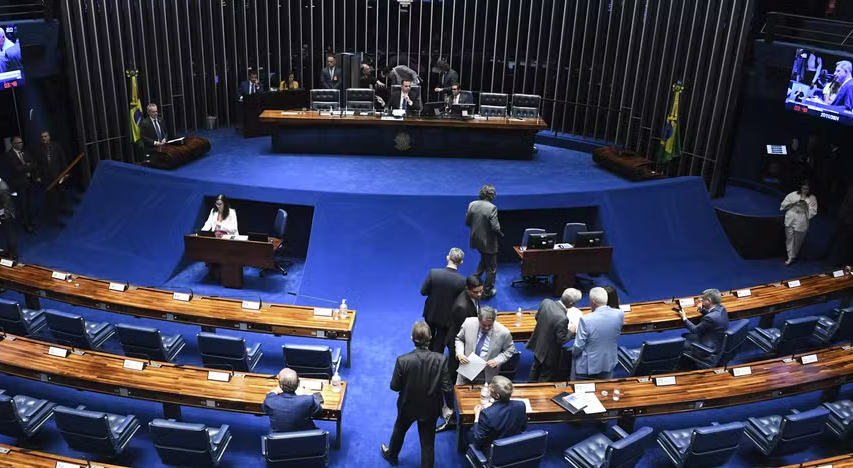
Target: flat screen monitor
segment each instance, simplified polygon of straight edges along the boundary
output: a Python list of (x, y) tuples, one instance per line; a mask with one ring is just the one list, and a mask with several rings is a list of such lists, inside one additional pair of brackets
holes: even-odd
[(24, 78), (22, 57), (21, 50), (21, 42), (18, 37), (17, 28), (14, 24), (0, 24), (4, 34), (0, 38), (0, 88), (5, 89), (13, 88), (24, 84)]
[(536, 233), (529, 235), (526, 247), (527, 250), (548, 249), (553, 249), (557, 238), (557, 233)]
[(432, 117), (441, 116), (445, 108), (445, 104), (442, 100), (437, 102), (429, 102), (425, 103), (423, 108), (420, 114), (425, 117)]
[(604, 232), (602, 231), (588, 231), (584, 232), (578, 232), (576, 236), (574, 247), (578, 248), (589, 247), (598, 247), (601, 245)]
[(834, 123), (845, 125), (853, 125), (853, 84), (850, 80), (849, 70), (853, 67), (853, 58), (840, 51), (834, 54), (816, 49), (792, 48), (792, 66), (785, 101), (786, 109)]
[(451, 109), (451, 114), (457, 116), (461, 116), (465, 117), (462, 111), (466, 111), (467, 117), (473, 118), (475, 108), (475, 104), (469, 103), (459, 103), (455, 104), (452, 104)]

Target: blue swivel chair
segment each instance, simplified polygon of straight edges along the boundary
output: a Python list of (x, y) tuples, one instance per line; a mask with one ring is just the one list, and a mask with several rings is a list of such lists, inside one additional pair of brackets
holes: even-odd
[(273, 433), (262, 437), (262, 452), (268, 468), (326, 468), (328, 464), (328, 455), (329, 447), (328, 432), (320, 429), (309, 430), (284, 433)]
[[(549, 277), (545, 276), (524, 276), (519, 280), (513, 280), (511, 283), (511, 287), (515, 287), (517, 284), (536, 285), (547, 283)], [(526, 249), (529, 237), (532, 234), (543, 234), (547, 232), (543, 229), (539, 228), (526, 228), (523, 234), (520, 246)]]
[(248, 348), (244, 339), (239, 337), (219, 335), (212, 333), (202, 332), (197, 335), (198, 348), (201, 355), (204, 366), (211, 368), (247, 372), (251, 372), (257, 364), (263, 354), (260, 350), (260, 342)]
[(577, 232), (587, 232), (587, 227), (585, 223), (566, 223), (564, 227), (562, 239), (562, 243), (567, 243), (574, 244), (576, 239)]
[(56, 425), (69, 447), (74, 450), (82, 452), (99, 454), (109, 457), (118, 457), (127, 446), (135, 433), (139, 430), (140, 425), (135, 415), (120, 415), (86, 410), (84, 406), (79, 406), (75, 409), (58, 405), (54, 410), (54, 418)]
[(824, 316), (819, 316), (814, 332), (814, 338), (821, 346), (827, 346), (837, 342), (853, 340), (853, 307), (849, 307), (844, 309), (834, 309), (830, 315)]
[(651, 441), (653, 431), (651, 427), (643, 427), (629, 435), (620, 426), (613, 426), (614, 440), (604, 434), (598, 434), (588, 438), (564, 451), (564, 458), (575, 468), (632, 468), (642, 456), (646, 448)]
[(747, 338), (759, 348), (766, 353), (775, 355), (790, 354), (805, 347), (812, 337), (816, 326), (818, 322), (818, 318), (814, 316), (808, 316), (806, 317), (786, 320), (781, 329), (773, 328), (761, 329), (763, 328), (756, 328), (748, 333)]
[(823, 403), (823, 405), (829, 412), (826, 423), (826, 427), (834, 436), (840, 440), (847, 440), (853, 431), (853, 403), (849, 400), (839, 400), (841, 401)]
[(282, 347), (284, 362), (284, 366), (292, 369), (301, 377), (305, 377), (327, 379), (331, 379), (338, 370), (341, 362), (340, 348), (333, 349), (328, 346), (318, 345), (304, 345), (286, 344)]
[(11, 437), (22, 438), (28, 438), (37, 432), (42, 425), (50, 419), (53, 414), (56, 404), (49, 401), (30, 397), (23, 395), (10, 396), (0, 392), (0, 433)]
[(55, 339), (64, 344), (69, 344), (73, 347), (92, 350), (101, 350), (105, 342), (115, 334), (115, 330), (112, 324), (85, 321), (82, 316), (55, 310), (47, 309), (45, 313), (48, 328)]
[(630, 349), (619, 345), (617, 353), (618, 363), (632, 376), (650, 374), (654, 372), (666, 372), (673, 371), (678, 363), (684, 347), (685, 338), (678, 338), (644, 341), (640, 348)]
[(740, 421), (721, 425), (713, 422), (711, 426), (664, 431), (658, 434), (657, 441), (676, 468), (703, 468), (720, 466), (726, 464), (738, 447), (739, 441), (743, 433), (744, 426)]
[(38, 310), (23, 308), (15, 301), (0, 298), (0, 327), (4, 332), (21, 336), (37, 335), (46, 325), (44, 310)]
[(124, 324), (117, 324), (116, 330), (122, 347), (126, 356), (136, 358), (152, 360), (173, 362), (186, 344), (181, 334), (163, 337), (158, 329)]
[[(280, 258), (286, 255), (286, 239), (285, 235), (288, 217), (287, 212), (283, 209), (278, 209), (274, 223), (272, 237), (282, 240), (274, 253), (274, 257), (276, 268), (282, 275), (287, 275), (286, 267), (292, 265), (294, 262)], [(263, 268), (260, 272), (260, 276), (264, 276), (267, 270)]]
[(817, 443), (824, 431), (826, 421), (830, 411), (823, 407), (819, 407), (805, 412), (792, 410), (792, 414), (783, 416), (779, 415), (774, 415), (758, 418), (749, 418), (745, 425), (744, 433), (765, 456), (773, 457), (799, 451)]
[(749, 330), (748, 328), (749, 320), (744, 319), (736, 322), (730, 322), (729, 327), (724, 336), (721, 346), (721, 352), (714, 353), (708, 348), (700, 343), (692, 342), (684, 352), (683, 357), (693, 362), (696, 367), (700, 369), (705, 369), (724, 366), (737, 354), (737, 350), (746, 340)]
[(517, 373), (520, 361), (520, 357), (521, 353), (517, 351), (500, 367), (499, 375), (503, 376), (513, 381)]
[(518, 435), (496, 440), (491, 445), (487, 451), (488, 455), (471, 443), (466, 452), (466, 457), (469, 467), (474, 468), (534, 468), (539, 467), (547, 449), (548, 432), (543, 430), (532, 430)]
[(225, 424), (218, 428), (209, 428), (203, 424), (197, 424), (178, 422), (173, 420), (155, 419), (149, 423), (149, 430), (152, 436), (155, 448), (163, 463), (168, 465), (185, 466), (218, 466), (232, 438), (229, 425)]

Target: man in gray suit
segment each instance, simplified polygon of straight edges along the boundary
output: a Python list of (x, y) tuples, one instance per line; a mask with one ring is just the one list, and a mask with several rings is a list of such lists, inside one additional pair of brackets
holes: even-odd
[(613, 369), (617, 363), (617, 352), (618, 340), (624, 320), (624, 313), (619, 309), (614, 309), (607, 306), (608, 298), (607, 292), (602, 288), (596, 287), (591, 289), (589, 294), (592, 312), (581, 317), (578, 323), (573, 350), (573, 362), (570, 380), (585, 380), (606, 379), (611, 377)]
[(466, 225), (470, 227), (470, 247), (476, 249), (480, 254), (480, 261), (474, 274), (480, 278), (485, 270), (486, 275), (484, 287), (483, 299), (488, 299), (496, 294), (495, 284), (497, 265), (498, 241), (503, 235), (498, 218), (498, 212), (496, 206), (490, 202), (496, 197), (496, 191), (493, 185), (487, 184), (480, 189), (479, 199), (470, 203), (466, 215)]
[(487, 362), (486, 367), (474, 381), (470, 381), (459, 374), (457, 376), (457, 385), (472, 383), (483, 383), (487, 381), (491, 381), (494, 376), (499, 374), (500, 368), (515, 352), (512, 336), (507, 328), (496, 321), (496, 312), (494, 308), (482, 305), (478, 313), (478, 317), (471, 317), (466, 319), (456, 337), (455, 345), (456, 357), (462, 365), (470, 362), (466, 357), (475, 352)]

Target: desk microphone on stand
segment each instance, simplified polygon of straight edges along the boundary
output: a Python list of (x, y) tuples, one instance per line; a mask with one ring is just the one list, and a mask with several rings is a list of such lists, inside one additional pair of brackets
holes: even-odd
[(338, 301), (307, 295), (303, 294), (299, 294), (295, 292), (287, 292), (286, 294), (294, 296), (321, 301), (336, 304), (338, 304)]

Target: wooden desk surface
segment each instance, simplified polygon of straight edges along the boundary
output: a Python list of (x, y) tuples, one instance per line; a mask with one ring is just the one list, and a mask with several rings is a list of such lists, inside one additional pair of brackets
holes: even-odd
[[(70, 353), (64, 358), (48, 355), (51, 344), (23, 337), (0, 340), (0, 373), (96, 392), (158, 402), (168, 404), (256, 414), (264, 414), (262, 404), (268, 392), (278, 386), (274, 375), (235, 373), (229, 382), (207, 380), (210, 369), (166, 363), (153, 363), (161, 367), (149, 365), (140, 371), (123, 368), (126, 357), (87, 350), (81, 355)], [(323, 385), (324, 411), (319, 419), (337, 421), (341, 419), (347, 384), (343, 381), (341, 392), (333, 392), (330, 385)], [(300, 379), (304, 381), (319, 381), (316, 379)], [(68, 347), (54, 346), (60, 348), (72, 350)]]
[[(589, 415), (580, 412), (573, 415), (550, 400), (562, 392), (573, 393), (571, 382), (566, 388), (556, 388), (554, 383), (515, 384), (512, 398), (529, 398), (533, 412), (528, 413), (528, 421), (538, 423), (601, 420), (659, 415), (731, 406), (761, 401), (838, 386), (851, 380), (853, 376), (853, 349), (845, 350), (841, 346), (810, 353), (818, 355), (818, 362), (804, 366), (797, 360), (786, 363), (781, 357), (733, 367), (751, 366), (752, 374), (734, 378), (730, 372), (719, 373), (709, 370), (664, 374), (676, 377), (677, 385), (657, 387), (654, 382), (639, 382), (637, 377), (594, 381), (598, 397), (607, 411)], [(474, 407), (480, 403), (480, 386), (455, 386), (457, 407), (462, 425), (473, 425)], [(623, 395), (619, 401), (612, 401), (612, 390), (619, 387)], [(600, 390), (607, 390), (610, 394), (605, 397), (600, 395)]]
[[(830, 273), (799, 278), (801, 286), (794, 288), (789, 288), (780, 282), (778, 287), (771, 284), (750, 287), (751, 296), (738, 298), (731, 294), (724, 296), (722, 303), (728, 311), (730, 320), (736, 320), (775, 313), (815, 303), (822, 303), (838, 297), (849, 297), (853, 292), (853, 276), (847, 274), (839, 278), (833, 278)], [(659, 300), (631, 304), (631, 311), (626, 313), (622, 333), (629, 334), (685, 328), (678, 314), (671, 309), (677, 305)], [(516, 312), (498, 312), (498, 321), (507, 327), (512, 334), (515, 341), (527, 341), (532, 333), (536, 323), (533, 315), (534, 311), (526, 311), (520, 326), (515, 326)], [(696, 324), (700, 316), (695, 307), (684, 308), (689, 318)], [(589, 313), (589, 308), (582, 308), (583, 313)]]
[(354, 324), (357, 315), (356, 310), (350, 310), (346, 320), (334, 320), (329, 317), (313, 317), (313, 307), (263, 303), (259, 311), (241, 309), (242, 300), (194, 296), (190, 302), (174, 301), (172, 291), (132, 286), (123, 293), (109, 290), (109, 281), (73, 275), (70, 282), (52, 279), (52, 270), (35, 265), (16, 264), (13, 268), (0, 267), (0, 286), (26, 294), (76, 305), (135, 316), (220, 328), (285, 335), (332, 339), (351, 341)]
[[(0, 453), (0, 468), (55, 468), (58, 461), (82, 468), (89, 466), (87, 460), (76, 459), (28, 449), (24, 449), (10, 445), (0, 444), (0, 448), (8, 450), (8, 453)], [(98, 462), (92, 462), (92, 467), (113, 468), (125, 468), (122, 466)]]
[(489, 129), (504, 130), (524, 130), (539, 131), (547, 129), (546, 122), (542, 118), (530, 119), (492, 118), (488, 120), (471, 119), (467, 120), (427, 118), (419, 117), (407, 117), (403, 119), (386, 120), (373, 116), (349, 116), (341, 117), (337, 116), (321, 115), (316, 111), (297, 111), (265, 110), (260, 115), (260, 121), (282, 125), (382, 125), (436, 127)]
[(820, 467), (827, 468), (853, 468), (853, 454), (845, 454), (843, 455), (817, 460), (801, 463), (803, 464), (788, 465), (780, 468), (816, 468)]

